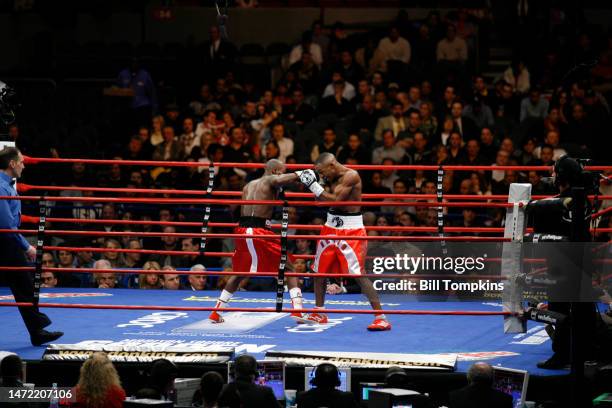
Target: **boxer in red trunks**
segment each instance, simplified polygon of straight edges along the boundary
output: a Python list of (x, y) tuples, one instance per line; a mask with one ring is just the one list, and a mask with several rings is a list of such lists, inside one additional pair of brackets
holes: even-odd
[[(235, 252), (232, 259), (234, 272), (269, 272), (278, 270), (281, 253), (280, 240), (258, 239), (257, 235), (277, 235), (270, 228), (270, 221), (273, 211), (273, 206), (265, 205), (242, 205), (239, 226), (235, 228), (234, 233), (253, 235), (253, 238), (235, 238)], [(277, 188), (299, 181), (296, 173), (284, 174), (286, 167), (280, 160), (272, 159), (266, 163), (264, 175), (260, 178), (249, 182), (243, 189), (242, 200), (275, 200), (277, 193)], [(232, 276), (222, 291), (215, 307), (220, 308), (226, 307), (244, 277)], [(287, 283), (293, 307), (297, 309), (302, 309), (302, 294), (296, 277), (287, 277)], [(222, 323), (224, 320), (220, 312), (214, 311), (209, 315), (209, 320), (215, 323)], [(286, 268), (289, 272), (294, 270), (289, 256)], [(299, 319), (303, 318), (302, 313), (293, 313), (292, 316)]]
[[(313, 268), (316, 273), (344, 273), (357, 276), (365, 273), (365, 258), (367, 251), (367, 240), (351, 240), (350, 237), (367, 235), (363, 224), (360, 206), (345, 206), (343, 207), (334, 207), (327, 213), (327, 221), (321, 232), (321, 236), (328, 235), (347, 236), (345, 240), (327, 240), (323, 238), (318, 241), (316, 254)], [(340, 164), (332, 153), (322, 153), (315, 163), (315, 169), (317, 173), (331, 183), (331, 193), (326, 191), (317, 181), (317, 174), (311, 170), (297, 172), (301, 182), (305, 185), (314, 193), (318, 200), (329, 201), (361, 201), (362, 187), (361, 179), (358, 173)], [(374, 310), (382, 310), (378, 295), (371, 281), (364, 277), (355, 278), (361, 289), (362, 293), (367, 297)], [(315, 278), (315, 287), (316, 307), (324, 311), (325, 291), (325, 278)], [(391, 329), (391, 325), (383, 313), (377, 313), (372, 324), (367, 327), (369, 331), (383, 331)], [(312, 323), (324, 324), (328, 322), (327, 316), (323, 312), (318, 312), (307, 315), (305, 319)]]

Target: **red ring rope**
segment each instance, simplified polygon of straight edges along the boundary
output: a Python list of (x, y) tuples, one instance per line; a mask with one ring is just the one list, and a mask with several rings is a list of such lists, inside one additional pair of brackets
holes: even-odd
[[(278, 277), (278, 271), (262, 272), (255, 273), (251, 272), (217, 271), (178, 271), (174, 270), (170, 271), (156, 270), (130, 269), (121, 268), (111, 269), (79, 268), (67, 268), (59, 267), (55, 268), (47, 267), (43, 267), (42, 271), (65, 273), (106, 273), (127, 274), (143, 274), (162, 275), (166, 274), (189, 275), (218, 276), (237, 276), (258, 278), (259, 277)], [(286, 272), (284, 276), (303, 278), (344, 278), (349, 279), (366, 278), (389, 279), (402, 279), (406, 280), (415, 279), (433, 279), (440, 278), (465, 279), (469, 280), (474, 279), (505, 280), (508, 276), (496, 275), (471, 275), (449, 274), (417, 274), (413, 275), (407, 274), (358, 274), (360, 275), (337, 273), (306, 273)], [(0, 266), (0, 271), (6, 270), (17, 271), (32, 271), (35, 267), (14, 267)]]
[[(204, 196), (208, 192), (200, 190), (155, 189), (123, 188), (89, 187), (61, 186), (38, 186), (19, 183), (17, 186), (20, 193), (26, 193), (33, 190), (62, 191), (81, 191), (104, 192), (127, 193), (143, 194), (147, 195), (152, 194), (167, 194)], [(433, 194), (366, 194), (362, 194), (362, 199), (403, 199), (426, 200), (433, 200), (437, 199), (437, 195)], [(507, 200), (509, 195), (474, 195), (446, 194), (442, 197), (449, 200)], [(213, 191), (212, 196), (239, 197), (243, 196), (241, 191)], [(285, 192), (287, 198), (313, 198), (312, 193)], [(534, 195), (531, 199), (540, 199), (554, 197), (551, 195)], [(600, 195), (596, 197), (600, 200), (612, 200), (612, 196), (604, 195)], [(594, 199), (596, 195), (590, 195), (589, 198)], [(74, 197), (75, 201), (79, 198)]]
[[(512, 238), (496, 237), (462, 236), (416, 236), (410, 235), (408, 236), (350, 236), (350, 240), (383, 241), (396, 241), (407, 242), (414, 241), (433, 242), (444, 241), (499, 242), (510, 242)], [(191, 238), (205, 237), (210, 238), (253, 238), (253, 235), (248, 234), (218, 233), (173, 233), (131, 231), (127, 234), (131, 236), (148, 237), (156, 237), (169, 236)], [(50, 230), (45, 230), (46, 234), (62, 236), (73, 236), (77, 235), (86, 236), (106, 236), (123, 237), (127, 233), (119, 231), (84, 231), (62, 230)], [(328, 235), (320, 236), (308, 234), (306, 235), (288, 235), (289, 239), (317, 240), (321, 239), (336, 240), (347, 240), (347, 236), (339, 235)], [(0, 233), (9, 233), (32, 234), (39, 232), (36, 230), (8, 229), (0, 229)], [(278, 235), (258, 235), (257, 239), (276, 240), (281, 239)]]
[[(160, 306), (138, 305), (114, 305), (92, 304), (72, 304), (50, 303), (39, 303), (37, 307), (46, 308), (90, 309), (117, 310), (156, 310), (179, 311), (212, 311), (235, 312), (276, 312), (275, 308), (264, 308), (230, 307), (222, 309), (213, 307)], [(516, 313), (500, 311), (496, 312), (492, 311), (438, 311), (416, 310), (367, 310), (345, 309), (325, 309), (323, 313), (342, 314), (375, 314), (404, 315), (437, 315), (444, 316), (448, 315), (461, 316), (505, 316), (516, 315)], [(306, 313), (321, 313), (322, 309), (281, 309), (281, 313), (293, 313), (297, 312)], [(29, 307), (35, 306), (31, 303), (23, 302), (14, 302), (10, 303), (0, 302), (0, 306), (7, 307), (18, 307), (22, 306)]]
[[(103, 165), (154, 166), (169, 167), (207, 167), (212, 163), (195, 162), (173, 161), (158, 161), (124, 160), (84, 159), (58, 158), (37, 158), (24, 156), (24, 162), (28, 164), (51, 163), (77, 163)], [(444, 170), (450, 171), (454, 170), (461, 171), (492, 171), (496, 170), (535, 171), (551, 171), (553, 166), (478, 166), (446, 165), (440, 166), (434, 165), (395, 165), (391, 166), (377, 165), (347, 165), (346, 167), (357, 170), (383, 170), (389, 168), (396, 170), (412, 170), (437, 171), (440, 167)], [(216, 167), (223, 168), (233, 168), (260, 169), (265, 167), (265, 163), (237, 163), (221, 162), (212, 164)], [(286, 169), (298, 169), (313, 168), (313, 164), (286, 164)], [(590, 170), (603, 171), (612, 169), (612, 166), (586, 166), (585, 169)]]

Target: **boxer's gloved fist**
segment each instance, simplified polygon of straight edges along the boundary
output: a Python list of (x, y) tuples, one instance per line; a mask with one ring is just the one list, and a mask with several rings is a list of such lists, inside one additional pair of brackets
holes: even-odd
[(314, 193), (317, 198), (324, 192), (324, 189), (318, 182), (317, 174), (311, 169), (308, 169), (303, 171), (297, 171), (296, 173), (301, 183), (305, 185), (310, 191)]

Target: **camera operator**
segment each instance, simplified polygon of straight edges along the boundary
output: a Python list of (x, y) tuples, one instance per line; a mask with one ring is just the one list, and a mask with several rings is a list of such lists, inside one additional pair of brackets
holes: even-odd
[[(526, 206), (535, 234), (550, 234), (548, 240), (562, 241), (556, 245), (556, 250), (564, 249), (573, 250), (582, 247), (567, 242), (586, 242), (591, 241), (589, 229), (590, 207), (585, 195), (576, 192), (588, 188), (586, 175), (580, 163), (574, 159), (564, 155), (555, 162), (553, 172), (553, 183), (560, 193), (556, 198), (532, 201)], [(567, 294), (577, 299), (580, 279), (569, 265), (560, 264), (561, 260), (548, 257), (548, 274), (559, 279), (558, 283), (548, 290), (549, 303), (548, 310), (568, 316), (572, 315), (576, 329), (591, 341), (595, 326), (596, 310), (595, 304), (591, 302), (568, 302)], [(548, 360), (538, 363), (538, 367), (544, 369), (562, 369), (570, 363), (571, 319), (567, 319), (562, 323), (557, 324), (551, 337), (553, 354)], [(584, 352), (592, 350), (586, 342), (579, 347)], [(584, 271), (584, 265), (580, 264), (580, 270)]]

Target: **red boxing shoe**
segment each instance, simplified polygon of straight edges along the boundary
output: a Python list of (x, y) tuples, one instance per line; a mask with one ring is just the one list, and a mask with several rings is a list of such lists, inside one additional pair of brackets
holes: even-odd
[(297, 324), (304, 324), (308, 322), (305, 314), (298, 312), (294, 312), (289, 316), (295, 320)]
[(320, 313), (311, 313), (306, 315), (305, 319), (307, 323), (312, 324), (327, 324), (328, 322), (328, 318), (326, 314)]
[(381, 319), (377, 318), (374, 322), (367, 327), (367, 330), (372, 331), (386, 331), (391, 330), (392, 327), (390, 323), (385, 319)]
[(208, 319), (209, 320), (213, 323), (223, 323), (224, 321), (223, 317), (218, 312), (214, 311), (212, 311), (209, 316)]

